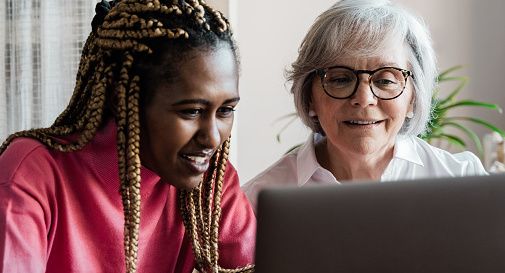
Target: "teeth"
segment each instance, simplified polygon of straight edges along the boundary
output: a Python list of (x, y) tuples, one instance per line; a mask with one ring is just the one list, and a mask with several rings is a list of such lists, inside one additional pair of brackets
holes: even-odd
[(347, 121), (352, 124), (364, 125), (368, 125), (377, 123), (377, 121), (371, 121), (355, 120), (349, 120), (351, 121)]
[(203, 164), (207, 161), (207, 157), (195, 156), (184, 156), (187, 158), (192, 161), (193, 161), (198, 164)]

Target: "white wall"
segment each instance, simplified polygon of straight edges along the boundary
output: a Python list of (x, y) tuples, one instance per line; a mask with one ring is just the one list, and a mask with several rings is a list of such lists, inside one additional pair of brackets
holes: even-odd
[(306, 139), (307, 132), (299, 122), (294, 126), (290, 126), (282, 136), (281, 143), (277, 142), (275, 136), (285, 122), (274, 122), (281, 117), (294, 111), (292, 98), (285, 83), (284, 72), (296, 57), (298, 47), (304, 35), (313, 21), (320, 12), (328, 8), (332, 2), (327, 0), (310, 1), (296, 0), (258, 0), (254, 1), (237, 1), (237, 25), (235, 31), (241, 54), (242, 70), (240, 82), (241, 102), (239, 107), (238, 136), (238, 168), (242, 183), (246, 182), (256, 174), (277, 160), (289, 147)]
[[(292, 96), (288, 93), (289, 86), (285, 85), (284, 71), (295, 60), (298, 47), (304, 35), (317, 16), (335, 2), (331, 0), (257, 0), (253, 1), (239, 0), (215, 0), (227, 7), (240, 49), (242, 66), (240, 87), (241, 97), (233, 142), (236, 145), (232, 151), (232, 157), (241, 177), (242, 184), (276, 161), (289, 147), (306, 139), (307, 132), (300, 123), (290, 126), (282, 136), (281, 143), (277, 142), (275, 137), (284, 123), (275, 121), (282, 116), (294, 111)], [(401, 4), (424, 18), (432, 33), (435, 49), (439, 58), (439, 67), (443, 69), (461, 63), (467, 67), (460, 73), (470, 76), (470, 83), (462, 93), (461, 97), (498, 103), (505, 107), (505, 88), (502, 80), (505, 69), (505, 15), (505, 1), (501, 0), (396, 0)], [(505, 117), (493, 112), (466, 108), (464, 114), (477, 115), (493, 122), (505, 129)], [(488, 131), (475, 127), (481, 135)]]

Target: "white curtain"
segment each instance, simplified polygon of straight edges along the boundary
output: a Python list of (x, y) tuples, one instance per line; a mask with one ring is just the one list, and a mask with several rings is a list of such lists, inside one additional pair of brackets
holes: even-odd
[(0, 142), (10, 134), (20, 130), (49, 126), (67, 104), (73, 91), (81, 52), (84, 43), (91, 30), (91, 23), (94, 13), (94, 7), (98, 0), (0, 0)]

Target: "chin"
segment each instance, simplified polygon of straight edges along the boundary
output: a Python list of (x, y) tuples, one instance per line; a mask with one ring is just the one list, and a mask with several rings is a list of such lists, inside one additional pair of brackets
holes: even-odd
[(166, 181), (166, 183), (170, 184), (176, 188), (178, 189), (187, 190), (191, 190), (195, 188), (199, 185), (202, 180), (203, 176), (198, 176), (194, 177), (189, 177), (183, 178), (179, 177), (173, 178), (163, 178), (163, 181)]
[(191, 190), (195, 188), (201, 183), (202, 179), (202, 177), (198, 177), (197, 179), (189, 179), (191, 180), (187, 182), (182, 185), (182, 189), (189, 190)]
[(348, 147), (352, 147), (352, 149), (356, 154), (367, 155), (372, 154), (377, 151), (378, 144), (376, 142), (368, 140), (364, 140), (360, 141), (355, 141)]

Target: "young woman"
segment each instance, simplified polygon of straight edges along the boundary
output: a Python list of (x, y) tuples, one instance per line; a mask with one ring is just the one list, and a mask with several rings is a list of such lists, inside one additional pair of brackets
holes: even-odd
[(99, 3), (92, 23), (93, 29), (84, 47), (74, 93), (69, 105), (51, 127), (18, 132), (9, 137), (0, 148), (0, 272), (191, 272), (195, 269), (201, 272), (252, 272), (255, 231), (255, 218), (245, 196), (240, 190), (236, 171), (228, 162), (228, 152), (234, 109), (239, 101), (237, 54), (227, 19), (201, 1), (125, 0)]

